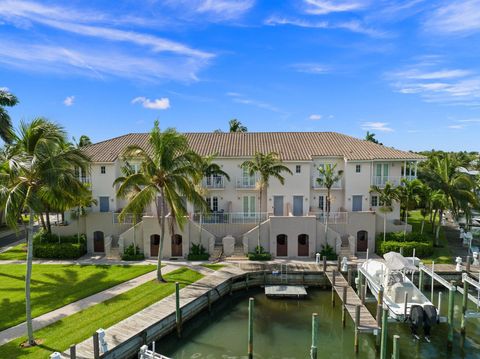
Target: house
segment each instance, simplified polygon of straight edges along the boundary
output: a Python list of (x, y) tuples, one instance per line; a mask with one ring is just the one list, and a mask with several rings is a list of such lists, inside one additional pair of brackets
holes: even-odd
[[(259, 232), (261, 245), (275, 257), (312, 257), (327, 243), (339, 253), (349, 255), (375, 248), (375, 235), (383, 231), (383, 214), (378, 211), (380, 205), (378, 195), (370, 192), (371, 185), (383, 186), (388, 182), (398, 186), (403, 178), (416, 179), (418, 161), (424, 160), (423, 156), (391, 148), (333, 132), (249, 132), (245, 133), (186, 133), (191, 148), (201, 155), (217, 155), (216, 161), (230, 177), (230, 181), (220, 176), (204, 177), (203, 186), (206, 190), (206, 199), (212, 213), (201, 213), (187, 203), (189, 218), (187, 225), (168, 234), (163, 253), (164, 258), (185, 257), (192, 243), (201, 243), (212, 254), (216, 246), (222, 246), (226, 254), (253, 251), (258, 242)], [(120, 175), (123, 164), (122, 153), (128, 145), (136, 144), (148, 149), (148, 133), (132, 133), (91, 145), (84, 148), (92, 161), (89, 173), (78, 173), (81, 180), (91, 185), (92, 195), (98, 202), (85, 217), (66, 226), (55, 228), (59, 232), (65, 233), (80, 229), (87, 234), (89, 253), (120, 252), (134, 241), (148, 257), (157, 255), (160, 232), (153, 203), (136, 225), (127, 218), (126, 223), (119, 223), (118, 214), (125, 205), (126, 201), (117, 197), (113, 182)], [(273, 178), (261, 199), (264, 213), (260, 213), (257, 180), (239, 166), (257, 152), (276, 152), (293, 174), (285, 174), (285, 182), (283, 186)], [(335, 165), (335, 171), (343, 171), (342, 179), (335, 183), (331, 191), (330, 213), (327, 219), (327, 190), (316, 182), (320, 168)], [(394, 212), (387, 214), (387, 231), (400, 231), (405, 227), (399, 222), (400, 206), (395, 203)], [(132, 159), (128, 163), (136, 169), (140, 163)]]

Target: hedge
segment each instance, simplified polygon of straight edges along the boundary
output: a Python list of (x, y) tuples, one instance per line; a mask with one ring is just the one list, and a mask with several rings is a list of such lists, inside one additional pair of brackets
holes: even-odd
[(210, 256), (208, 253), (198, 254), (189, 253), (187, 257), (188, 260), (193, 261), (199, 261), (208, 260)]
[(267, 261), (272, 259), (270, 258), (272, 258), (270, 253), (265, 253), (265, 252), (263, 253), (248, 253), (248, 259), (250, 260), (263, 261)]
[(71, 243), (76, 244), (80, 242), (86, 244), (86, 238), (85, 234), (80, 234), (80, 238), (77, 237), (77, 235), (67, 236), (60, 236), (50, 233), (42, 231), (38, 231), (40, 232), (35, 233), (33, 237), (34, 243), (43, 243), (41, 244), (48, 243), (54, 244), (65, 243)]
[(403, 256), (413, 256), (413, 251), (415, 248), (415, 255), (419, 257), (427, 257), (432, 255), (434, 251), (433, 245), (432, 243), (405, 241), (386, 241), (384, 243), (383, 239), (377, 240), (376, 245), (377, 254), (382, 255), (391, 251), (400, 252), (400, 248), (403, 248)]
[(144, 254), (140, 251), (140, 249), (137, 245), (135, 251), (133, 243), (126, 248), (125, 247), (124, 252), (122, 255), (122, 260), (131, 261), (144, 260), (145, 258)]
[[(416, 242), (429, 243), (430, 239), (426, 234), (422, 234), (418, 232), (412, 232), (406, 233), (405, 237), (403, 231), (401, 232), (391, 232), (386, 234), (386, 238), (385, 239), (386, 241), (401, 242)], [(380, 233), (376, 238), (378, 241), (381, 240), (383, 241), (383, 233)]]
[(54, 259), (76, 259), (84, 255), (87, 251), (86, 236), (82, 233), (78, 239), (77, 235), (71, 236), (58, 236), (46, 232), (40, 231), (35, 234), (33, 238), (33, 256), (37, 258)]

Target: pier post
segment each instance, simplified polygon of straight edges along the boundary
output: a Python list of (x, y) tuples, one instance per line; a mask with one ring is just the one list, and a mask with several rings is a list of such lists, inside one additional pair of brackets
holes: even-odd
[(438, 294), (438, 301), (437, 305), (438, 315), (440, 318), (442, 305), (441, 302), (442, 304), (442, 299), (443, 293), (440, 291)]
[(431, 269), (432, 273), (431, 278), (431, 293), (430, 300), (433, 304), (434, 298), (434, 267), (435, 263), (436, 262), (432, 261), (432, 265)]
[(468, 282), (464, 280), (463, 281), (463, 288), (464, 294), (463, 292), (462, 307), (461, 326), (461, 332), (462, 336), (465, 336), (466, 330), (466, 320), (465, 316), (467, 308), (468, 292)]
[(355, 324), (354, 322), (355, 328), (354, 347), (354, 352), (357, 353), (358, 353), (359, 349), (359, 336), (360, 316), (360, 310), (361, 306), (360, 305), (356, 305), (355, 310)]
[(332, 272), (332, 288), (331, 297), (332, 307), (335, 307), (335, 286), (336, 276), (336, 272), (334, 269)]
[(318, 314), (313, 312), (312, 317), (312, 340), (310, 354), (310, 358), (313, 359), (317, 359), (317, 352), (318, 332)]
[(362, 273), (357, 269), (357, 274), (358, 272), (357, 280), (358, 278), (357, 289), (357, 293), (360, 298), (361, 298), (362, 288)]
[(210, 314), (211, 312), (211, 291), (210, 289), (207, 293), (208, 305), (208, 310)]
[(447, 318), (448, 326), (448, 337), (447, 348), (450, 352), (451, 351), (453, 346), (454, 328), (453, 329), (454, 309), (455, 287), (452, 280), (451, 285), (449, 289), (448, 310)]
[[(407, 318), (408, 301), (408, 292), (405, 292), (404, 297), (404, 320), (408, 319)], [(433, 304), (433, 301), (432, 302)]]
[(181, 336), (181, 332), (182, 320), (180, 304), (180, 296), (179, 292), (180, 290), (180, 286), (179, 282), (175, 282), (175, 289), (176, 309), (176, 323), (177, 335), (180, 339)]
[(352, 284), (352, 270), (349, 264), (347, 274), (347, 280), (348, 286), (351, 286)]
[[(383, 286), (380, 286), (380, 287), (377, 298), (376, 318), (377, 326), (381, 328), (383, 300), (384, 290)], [(380, 346), (381, 332), (380, 328), (380, 331), (377, 335), (376, 338), (376, 344), (377, 350)]]
[(386, 359), (387, 345), (387, 336), (388, 316), (388, 308), (383, 306), (382, 325), (381, 338), (380, 359)]
[(72, 345), (71, 344), (69, 353), (70, 355), (70, 359), (76, 359), (76, 345)]
[(393, 352), (392, 359), (400, 359), (400, 346), (399, 342), (400, 336), (398, 335), (394, 335), (393, 338)]
[(419, 284), (418, 284), (420, 291), (422, 291), (423, 293), (424, 287), (424, 272), (421, 268), (421, 264), (420, 262), (419, 275)]
[(347, 286), (345, 286), (343, 287), (342, 298), (342, 327), (345, 328), (346, 324), (347, 308), (346, 310), (347, 292)]
[(253, 358), (253, 318), (254, 312), (253, 314), (254, 308), (254, 298), (249, 298), (249, 302), (248, 321), (248, 358), (251, 359)]
[(470, 271), (470, 256), (467, 256), (466, 259), (466, 272), (469, 273)]
[(323, 271), (325, 275), (327, 271), (327, 260), (326, 256), (323, 256)]
[(93, 349), (94, 359), (96, 359), (100, 358), (100, 354), (99, 339), (98, 333), (96, 330), (93, 335)]
[(340, 272), (341, 272), (341, 257), (339, 254), (337, 257), (337, 271)]

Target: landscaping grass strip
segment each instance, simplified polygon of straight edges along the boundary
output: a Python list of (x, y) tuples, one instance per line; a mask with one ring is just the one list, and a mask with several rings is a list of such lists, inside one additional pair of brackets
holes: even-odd
[(130, 316), (175, 292), (175, 282), (179, 282), (182, 288), (202, 278), (202, 274), (187, 268), (183, 267), (163, 276), (168, 282), (163, 284), (153, 280), (104, 302), (86, 309), (35, 332), (35, 338), (42, 340), (42, 344), (29, 348), (21, 348), (20, 343), (25, 342), (26, 336), (0, 346), (0, 357), (11, 358), (47, 358), (55, 351), (62, 352), (68, 349), (71, 344), (79, 343), (88, 338), (99, 328), (107, 328)]
[(202, 267), (203, 265), (203, 267), (211, 269), (216, 271), (217, 270), (221, 269), (222, 268), (226, 266), (223, 264), (201, 264)]
[[(37, 317), (73, 302), (107, 289), (156, 269), (155, 265), (76, 265), (34, 264), (31, 284), (32, 312), (33, 317)], [(25, 321), (25, 264), (2, 264), (0, 268), (0, 296), (1, 300), (0, 311), (0, 331)]]
[(15, 246), (4, 252), (0, 253), (0, 260), (26, 260), (26, 254), (27, 256), (26, 249), (26, 243), (22, 243)]

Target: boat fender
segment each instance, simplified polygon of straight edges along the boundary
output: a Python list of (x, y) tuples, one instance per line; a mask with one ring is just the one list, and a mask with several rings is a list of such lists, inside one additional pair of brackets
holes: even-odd
[(418, 330), (424, 323), (424, 312), (422, 306), (418, 305), (412, 305), (410, 309), (410, 318), (409, 316), (410, 323), (410, 327), (411, 331), (414, 336), (418, 336)]

